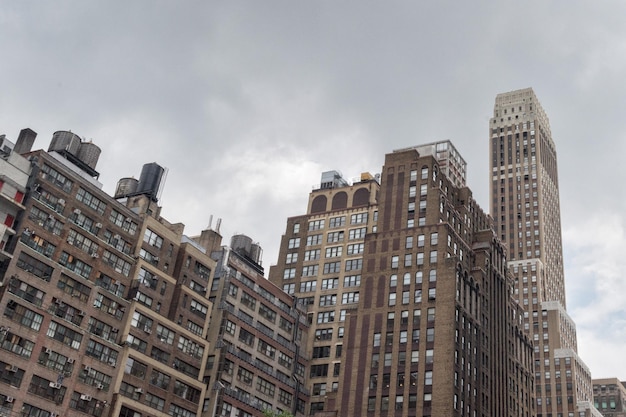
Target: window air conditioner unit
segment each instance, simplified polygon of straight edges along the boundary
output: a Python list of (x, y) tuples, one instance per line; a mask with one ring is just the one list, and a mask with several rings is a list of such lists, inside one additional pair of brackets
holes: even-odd
[(60, 383), (50, 382), (49, 385), (51, 387), (54, 389), (60, 389), (62, 385)]
[(6, 402), (8, 403), (12, 403), (14, 401), (14, 397), (11, 396), (7, 396), (6, 398)]
[(45, 348), (45, 353), (49, 354), (52, 353), (52, 349), (48, 348)]
[(71, 364), (75, 362), (75, 359), (73, 358), (69, 358), (68, 357), (67, 362)]
[(140, 394), (144, 393), (143, 392), (143, 389), (141, 388), (136, 388), (135, 391), (135, 393)]
[(77, 215), (81, 214), (81, 210), (77, 208), (73, 210), (73, 213)]
[(98, 390), (102, 390), (104, 387), (105, 386), (101, 383), (98, 383), (96, 386), (96, 387)]
[(9, 372), (14, 373), (18, 371), (19, 369), (17, 365), (10, 365), (10, 364), (6, 366), (6, 370)]
[(103, 227), (102, 223), (96, 223), (95, 226), (97, 228), (101, 228)]
[(92, 396), (91, 395), (83, 394), (80, 397), (80, 399), (86, 401), (90, 401), (92, 400)]

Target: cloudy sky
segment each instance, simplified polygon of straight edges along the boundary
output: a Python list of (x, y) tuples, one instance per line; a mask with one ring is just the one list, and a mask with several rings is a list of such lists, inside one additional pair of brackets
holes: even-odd
[(222, 219), (221, 231), (226, 240), (234, 233), (246, 233), (264, 247), (264, 266), (274, 264), (286, 217), (305, 213), (310, 188), (319, 182), (322, 170), (338, 169), (349, 179), (365, 171), (379, 173), (387, 151), (441, 139), (451, 139), (469, 163), (469, 184), (481, 206), (488, 210), (488, 125), (496, 93), (532, 86), (549, 116), (558, 151), (568, 303), (568, 310), (578, 325), (579, 352), (595, 376), (626, 378), (626, 305), (621, 294), (626, 294), (626, 255), (626, 207), (622, 180), (625, 176), (626, 115), (626, 4), (622, 0), (497, 2), (333, 1), (105, 1), (3, 2), (0, 8), (0, 132), (13, 139), (26, 126), (40, 133), (34, 147), (47, 149), (53, 131), (70, 130), (99, 145), (103, 151), (98, 168), (105, 190), (112, 193), (119, 177), (139, 176), (143, 163), (155, 161), (170, 169), (162, 198), (163, 214), (169, 221), (185, 223), (188, 236), (206, 229), (211, 215)]

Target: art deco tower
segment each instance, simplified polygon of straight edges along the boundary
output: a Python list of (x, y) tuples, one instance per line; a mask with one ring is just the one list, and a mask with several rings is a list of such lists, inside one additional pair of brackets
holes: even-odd
[(525, 309), (524, 325), (534, 339), (536, 410), (538, 417), (578, 415), (582, 410), (588, 414), (595, 410), (590, 403), (592, 396), (591, 376), (588, 369), (577, 355), (577, 348), (575, 324), (566, 312), (556, 150), (552, 137), (548, 118), (531, 88), (497, 95), (493, 114), (490, 122), (490, 161), (491, 212), (495, 222), (496, 231), (508, 249), (509, 270), (513, 273), (519, 304)]

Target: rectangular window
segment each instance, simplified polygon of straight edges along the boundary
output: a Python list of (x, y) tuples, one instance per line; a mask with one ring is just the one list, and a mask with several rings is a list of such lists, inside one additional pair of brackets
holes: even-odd
[(300, 292), (313, 292), (316, 290), (316, 286), (317, 282), (315, 281), (305, 281), (300, 283)]
[(367, 222), (368, 214), (369, 213), (358, 213), (356, 214), (352, 214), (350, 223), (353, 224), (360, 224), (365, 223)]
[(310, 265), (308, 266), (304, 266), (303, 269), (302, 276), (305, 277), (312, 276), (316, 276), (318, 273), (318, 265)]
[(81, 187), (77, 192), (76, 199), (95, 211), (102, 216), (106, 208), (106, 204), (101, 200), (94, 196), (93, 194)]
[(333, 247), (330, 247), (326, 248), (325, 255), (326, 258), (341, 257), (342, 255), (342, 251), (343, 247), (341, 246), (337, 246)]
[(331, 278), (327, 279), (323, 279), (321, 289), (323, 290), (330, 289), (334, 289), (338, 288), (338, 284), (339, 282), (338, 278)]
[(365, 236), (367, 229), (368, 228), (362, 227), (364, 228), (350, 229), (349, 232), (349, 238), (350, 240), (359, 239), (363, 239)]
[(328, 233), (327, 238), (327, 243), (334, 243), (341, 242), (344, 240), (344, 236), (345, 232), (343, 231), (335, 231), (337, 232), (332, 232)]
[(345, 226), (346, 222), (346, 217), (344, 216), (340, 216), (338, 217), (334, 217), (330, 219), (329, 224), (329, 228), (333, 228)]
[(352, 275), (350, 276), (345, 276), (343, 286), (347, 288), (348, 287), (356, 287), (360, 286), (361, 282), (361, 275)]
[(308, 228), (309, 231), (321, 230), (324, 229), (325, 224), (325, 220), (324, 219), (320, 219), (320, 220), (309, 221)]
[(360, 254), (364, 252), (364, 243), (360, 243), (356, 244), (351, 244), (347, 246), (347, 255), (355, 255)]
[(156, 248), (159, 249), (162, 247), (163, 243), (163, 238), (151, 230), (147, 228), (145, 231), (143, 241)]
[(346, 293), (342, 293), (342, 304), (347, 304), (358, 303), (359, 299), (359, 292), (350, 292)]
[(354, 259), (350, 260), (346, 260), (345, 263), (345, 271), (357, 270), (361, 270), (362, 268), (362, 259)]
[(322, 234), (319, 234), (315, 235), (311, 235), (307, 237), (307, 241), (306, 245), (308, 246), (312, 246), (319, 245), (322, 243)]
[(341, 268), (341, 263), (342, 262), (338, 261), (337, 262), (333, 262), (325, 263), (323, 273), (326, 274), (332, 274), (339, 273)]
[(305, 251), (304, 257), (304, 261), (312, 261), (320, 259), (320, 249), (316, 249), (312, 250), (309, 250)]
[(24, 326), (36, 331), (39, 331), (43, 320), (43, 316), (19, 304), (12, 300), (9, 300), (4, 312), (4, 316), (17, 323), (21, 326)]
[(70, 329), (51, 320), (47, 332), (47, 336), (52, 338), (76, 350), (80, 348), (81, 340), (82, 342), (82, 336), (80, 333)]

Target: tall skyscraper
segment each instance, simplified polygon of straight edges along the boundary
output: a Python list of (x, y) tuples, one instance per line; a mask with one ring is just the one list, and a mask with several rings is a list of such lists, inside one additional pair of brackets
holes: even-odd
[(309, 306), (309, 317), (315, 337), (311, 341), (312, 360), (308, 376), (312, 394), (309, 415), (332, 416), (533, 416), (532, 346), (530, 341), (521, 330), (522, 311), (514, 301), (511, 282), (506, 272), (505, 249), (494, 234), (489, 217), (478, 207), (465, 183), (465, 163), (451, 143), (446, 141), (396, 151), (387, 155), (379, 182), (367, 174), (352, 184), (328, 177), (310, 196), (308, 214), (288, 219), (278, 264), (270, 270), (270, 279), (293, 293)]
[(552, 137), (548, 117), (531, 88), (500, 94), (496, 97), (493, 116), (490, 121), (490, 168), (491, 210), (497, 233), (508, 249), (508, 266), (514, 277), (514, 291), (524, 311), (524, 329), (529, 331), (534, 342), (536, 409), (538, 417), (554, 416), (559, 417), (593, 415), (591, 378), (589, 370), (578, 356), (575, 325), (566, 312), (565, 285), (564, 280), (556, 148)]

